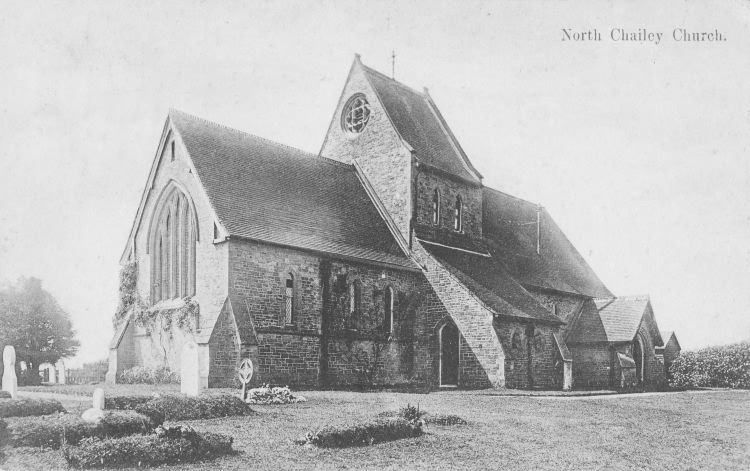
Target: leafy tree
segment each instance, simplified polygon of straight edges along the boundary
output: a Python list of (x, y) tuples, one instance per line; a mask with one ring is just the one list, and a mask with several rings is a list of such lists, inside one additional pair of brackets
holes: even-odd
[(72, 357), (77, 351), (81, 343), (75, 339), (75, 333), (69, 315), (51, 294), (42, 288), (42, 283), (39, 279), (22, 277), (13, 285), (0, 288), (0, 349), (9, 344), (16, 348), (16, 370), (20, 372), (20, 362), (25, 362), (29, 379), (36, 379), (39, 365), (46, 363), (55, 363), (62, 358)]

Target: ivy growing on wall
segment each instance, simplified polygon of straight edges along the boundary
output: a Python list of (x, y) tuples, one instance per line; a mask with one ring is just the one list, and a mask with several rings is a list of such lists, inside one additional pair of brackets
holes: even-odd
[(135, 305), (139, 305), (142, 301), (137, 291), (138, 271), (138, 263), (135, 261), (130, 261), (123, 265), (120, 271), (119, 300), (117, 308), (113, 318), (113, 322), (115, 329), (122, 323), (130, 309)]

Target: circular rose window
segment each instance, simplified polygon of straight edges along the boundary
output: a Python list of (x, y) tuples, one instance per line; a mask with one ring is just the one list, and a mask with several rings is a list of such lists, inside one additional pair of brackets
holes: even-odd
[(342, 126), (345, 131), (354, 134), (358, 134), (362, 132), (368, 123), (370, 115), (370, 107), (364, 95), (359, 94), (350, 98), (345, 107), (342, 116)]

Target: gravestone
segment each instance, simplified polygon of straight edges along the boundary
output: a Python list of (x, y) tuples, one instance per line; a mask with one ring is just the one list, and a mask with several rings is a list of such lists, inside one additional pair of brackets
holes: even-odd
[(61, 359), (56, 365), (58, 374), (58, 383), (61, 384), (66, 384), (66, 368), (64, 363)]
[(200, 369), (198, 351), (198, 345), (193, 341), (187, 341), (182, 348), (181, 357), (181, 393), (193, 396), (198, 396), (201, 392)]
[(102, 388), (96, 388), (93, 394), (93, 407), (85, 411), (81, 416), (84, 421), (91, 422), (97, 422), (101, 420), (104, 415), (105, 401), (105, 397), (104, 392)]
[(244, 402), (246, 400), (247, 390), (247, 385), (252, 378), (254, 372), (254, 368), (251, 360), (247, 358), (242, 360), (238, 373), (238, 378), (242, 385), (241, 398)]
[(2, 390), (6, 391), (11, 394), (12, 399), (17, 399), (17, 378), (15, 370), (15, 364), (16, 358), (14, 346), (7, 345), (4, 349), (3, 354), (4, 370), (2, 378)]

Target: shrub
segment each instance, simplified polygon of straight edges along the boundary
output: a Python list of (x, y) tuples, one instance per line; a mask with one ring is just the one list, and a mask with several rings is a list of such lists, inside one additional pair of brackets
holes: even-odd
[(135, 410), (137, 406), (144, 404), (154, 399), (154, 395), (124, 395), (122, 396), (105, 396), (105, 409), (130, 410)]
[(467, 421), (458, 416), (454, 415), (450, 415), (444, 414), (433, 415), (427, 414), (424, 419), (426, 424), (435, 425), (445, 426), (462, 425), (466, 425)]
[(47, 417), (28, 417), (9, 420), (7, 425), (8, 441), (13, 447), (45, 447), (58, 448), (65, 443), (74, 444), (87, 437), (119, 437), (136, 434), (143, 434), (152, 432), (157, 426), (150, 418), (133, 411), (105, 411), (103, 419), (97, 423), (87, 422), (76, 415), (69, 414)]
[(383, 418), (347, 427), (339, 427), (327, 426), (316, 432), (310, 432), (296, 443), (300, 444), (310, 444), (326, 448), (337, 448), (368, 445), (405, 438), (417, 437), (423, 434), (421, 423), (412, 423), (402, 418)]
[(419, 409), (419, 404), (415, 407), (407, 403), (407, 405), (399, 410), (399, 416), (404, 419), (412, 423), (416, 423), (420, 420), (425, 413)]
[(248, 395), (246, 401), (249, 404), (262, 404), (266, 405), (271, 404), (285, 404), (301, 402), (306, 402), (305, 398), (301, 396), (294, 396), (288, 387), (276, 387), (272, 388), (266, 384), (261, 387), (248, 390)]
[(180, 395), (168, 395), (156, 397), (144, 404), (137, 406), (135, 410), (146, 415), (159, 412), (163, 414), (164, 418), (169, 421), (182, 420), (206, 419), (230, 416), (249, 415), (253, 413), (252, 409), (237, 396), (225, 394), (219, 395), (209, 395), (196, 397)]
[(154, 366), (156, 367), (140, 366), (136, 366), (125, 371), (120, 374), (120, 382), (127, 384), (158, 384), (179, 383), (180, 380), (179, 373), (173, 371), (166, 365)]
[(3, 390), (0, 390), (0, 399), (12, 399), (12, 395), (7, 391)]
[(66, 411), (58, 401), (49, 399), (0, 399), (0, 418), (11, 417), (43, 416)]
[(63, 455), (70, 465), (78, 468), (119, 467), (131, 466), (136, 467), (183, 463), (211, 458), (232, 452), (232, 438), (222, 434), (204, 432), (199, 434), (191, 430), (142, 436), (133, 436), (121, 438), (103, 439), (90, 438), (81, 441), (77, 447), (64, 446)]
[(713, 387), (722, 387), (746, 389), (750, 388), (750, 340), (740, 343), (724, 346), (706, 348), (692, 352), (683, 352), (675, 359), (670, 368), (672, 379), (669, 386), (680, 388)]

